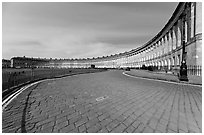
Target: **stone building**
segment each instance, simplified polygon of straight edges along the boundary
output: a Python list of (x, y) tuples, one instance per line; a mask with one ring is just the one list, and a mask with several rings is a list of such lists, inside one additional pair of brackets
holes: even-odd
[[(41, 59), (40, 61), (34, 60), (36, 64), (33, 65), (40, 65), (37, 63), (40, 62), (41, 67), (47, 67), (70, 68), (88, 68), (92, 66), (90, 65), (95, 65), (96, 68), (124, 68), (128, 67), (133, 68), (140, 68), (143, 66), (150, 66), (157, 70), (169, 72), (176, 74), (179, 72), (182, 61), (187, 64), (188, 74), (197, 75), (201, 76), (202, 60), (202, 2), (180, 2), (171, 17), (166, 24), (157, 35), (145, 44), (139, 47), (126, 52), (113, 55), (94, 58), (74, 59), (47, 59), (43, 61)], [(13, 57), (11, 60), (11, 64), (15, 68), (18, 64), (24, 66), (25, 66), (25, 63), (30, 63), (27, 65), (32, 65), (31, 63), (24, 59), (18, 58), (15, 64)], [(29, 59), (32, 63), (33, 63), (33, 59)]]
[(10, 60), (2, 59), (2, 68), (10, 68), (11, 66), (11, 61)]

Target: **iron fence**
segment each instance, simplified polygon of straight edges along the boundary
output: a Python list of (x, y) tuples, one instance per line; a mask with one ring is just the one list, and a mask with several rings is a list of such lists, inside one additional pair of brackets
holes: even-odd
[[(173, 66), (171, 65), (170, 67), (166, 66), (146, 66), (144, 65), (140, 68), (135, 68), (137, 69), (141, 69), (153, 71), (161, 71), (166, 72), (171, 71), (174, 75), (178, 75), (180, 71), (180, 65)], [(189, 75), (202, 76), (202, 66), (198, 65), (187, 65), (187, 74)]]
[(20, 70), (16, 70), (9, 72), (3, 72), (2, 70), (2, 88), (3, 92), (7, 90), (9, 90), (24, 84), (27, 83), (38, 80), (43, 79), (57, 77), (65, 75), (76, 74), (82, 73), (86, 73), (102, 71), (102, 69), (58, 69), (54, 68), (52, 69), (32, 69)]
[(202, 66), (198, 65), (188, 65), (187, 68), (188, 74), (191, 75), (202, 76)]

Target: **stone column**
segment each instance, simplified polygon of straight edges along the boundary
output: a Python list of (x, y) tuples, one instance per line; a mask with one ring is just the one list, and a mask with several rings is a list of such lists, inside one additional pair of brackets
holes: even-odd
[(172, 31), (173, 30), (170, 30), (168, 38), (169, 50), (170, 53), (172, 50), (172, 33), (171, 35)]
[(181, 41), (182, 43), (181, 38), (181, 23), (179, 19), (179, 22), (177, 26), (177, 47), (180, 47), (181, 45)]
[(191, 20), (191, 25), (190, 30), (191, 28), (191, 35), (190, 33), (191, 36), (189, 37), (193, 38), (195, 35), (195, 4), (197, 3), (193, 2), (191, 4), (191, 18), (190, 16)]
[(195, 29), (196, 45), (196, 65), (198, 65), (202, 66), (202, 3), (200, 2), (196, 2), (196, 14), (195, 18), (196, 16), (195, 23)]

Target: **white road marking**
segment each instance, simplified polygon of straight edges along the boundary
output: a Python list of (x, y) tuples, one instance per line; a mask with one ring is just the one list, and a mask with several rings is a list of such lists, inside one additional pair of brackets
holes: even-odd
[(102, 101), (107, 98), (109, 97), (107, 96), (104, 96), (96, 98), (96, 100), (97, 102)]
[(31, 84), (27, 85), (23, 87), (19, 90), (14, 93), (4, 100), (2, 104), (2, 112), (8, 104), (22, 92), (28, 88), (40, 82), (42, 82), (42, 79), (41, 81), (35, 82)]
[(149, 78), (142, 77), (138, 77), (131, 75), (127, 74), (124, 72), (123, 71), (123, 75), (134, 78), (137, 78), (147, 80), (151, 80), (161, 82), (169, 83), (181, 85), (185, 85), (192, 86), (201, 87), (202, 89), (202, 84), (201, 86), (199, 85), (190, 84), (182, 83), (174, 82), (162, 80), (153, 79)]

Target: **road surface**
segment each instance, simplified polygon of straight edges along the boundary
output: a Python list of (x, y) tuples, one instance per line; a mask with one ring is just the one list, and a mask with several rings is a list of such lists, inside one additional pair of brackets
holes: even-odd
[(195, 86), (181, 85), (129, 77), (122, 74), (122, 71), (106, 71), (108, 72), (95, 73), (72, 76), (54, 80), (50, 80), (39, 83), (25, 90), (10, 103), (5, 109), (2, 114), (2, 132), (36, 132), (40, 133), (57, 132), (110, 132), (116, 133), (125, 132), (141, 132), (145, 133), (162, 132), (164, 133), (169, 132), (202, 132), (202, 88)]

